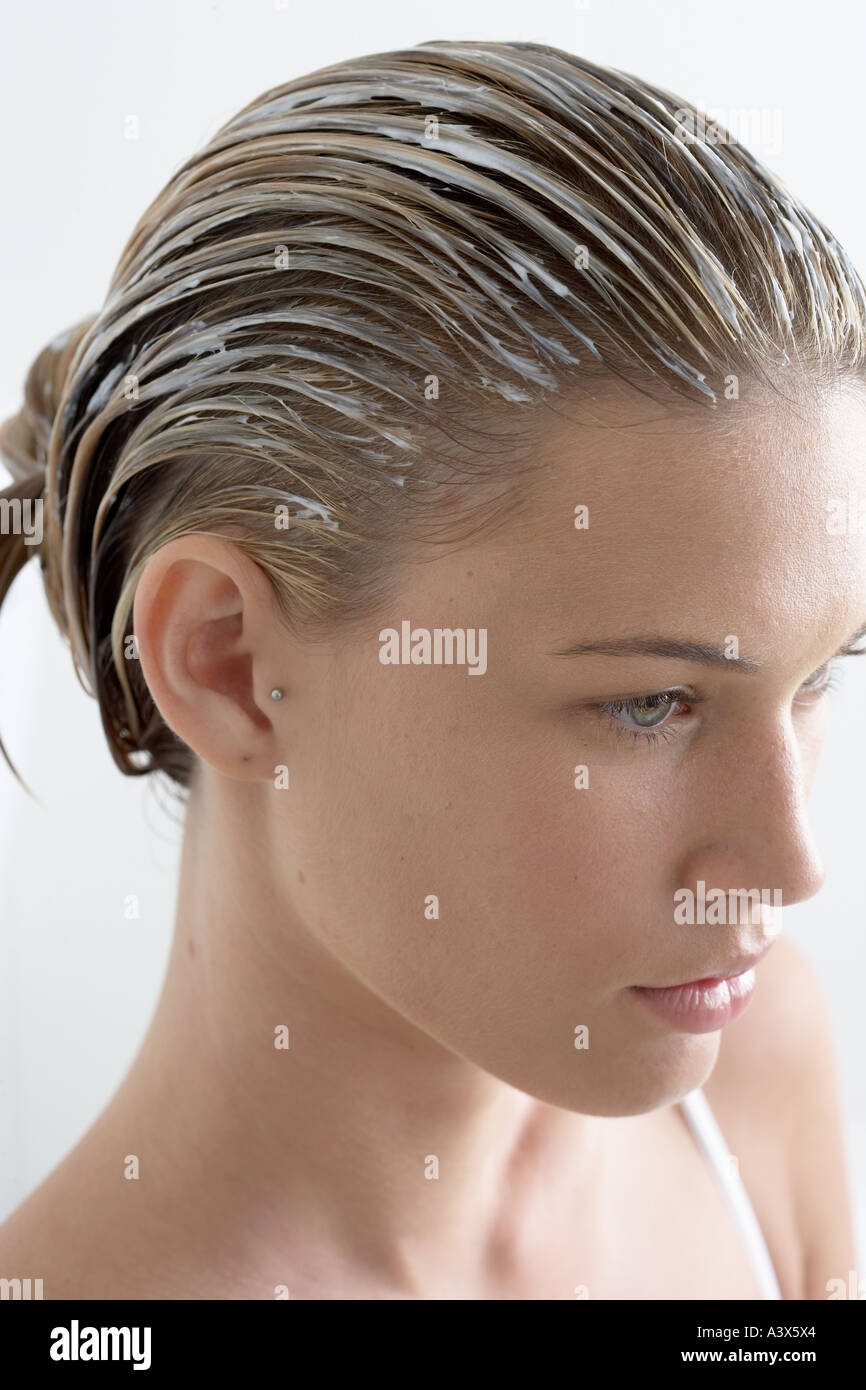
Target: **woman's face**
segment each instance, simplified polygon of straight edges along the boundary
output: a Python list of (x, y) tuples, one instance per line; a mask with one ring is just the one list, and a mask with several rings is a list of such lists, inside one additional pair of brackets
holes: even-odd
[[(805, 810), (829, 709), (820, 669), (866, 620), (866, 521), (834, 534), (833, 509), (855, 508), (863, 489), (866, 396), (852, 389), (817, 406), (723, 402), (716, 413), (670, 414), (644, 400), (619, 430), (599, 407), (597, 426), (575, 429), (553, 415), (536, 460), (543, 465), (524, 506), (502, 528), (457, 550), (427, 551), (400, 570), (393, 603), (365, 629), (311, 647), (285, 674), (292, 698), (271, 715), (286, 749), (292, 792), (278, 801), (289, 851), (284, 888), (290, 912), (368, 989), (432, 1039), (524, 1092), (561, 1107), (593, 1114), (632, 1114), (667, 1104), (706, 1079), (715, 1062), (719, 1032), (678, 1032), (648, 1009), (630, 987), (673, 985), (718, 974), (738, 955), (762, 951), (780, 928), (767, 908), (756, 923), (682, 924), (676, 916), (679, 889), (777, 890), (785, 907), (820, 889), (824, 870)], [(486, 670), (472, 675), (468, 664), (383, 664), (381, 631), (486, 628)], [(558, 654), (576, 645), (616, 643), (628, 638), (677, 640), (721, 649), (726, 659), (699, 662), (672, 655)], [(677, 687), (696, 698), (607, 711), (598, 706)], [(574, 526), (577, 506), (588, 509), (588, 527)]]

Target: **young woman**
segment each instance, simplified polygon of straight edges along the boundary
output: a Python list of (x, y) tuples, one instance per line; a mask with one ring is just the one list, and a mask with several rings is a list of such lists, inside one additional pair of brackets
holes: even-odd
[[(168, 777), (186, 803), (175, 940), (158, 1008), (127, 1078), (85, 1137), (0, 1229), (0, 1272), (39, 1271), (47, 1298), (819, 1299), (855, 1265), (827, 1012), (811, 968), (780, 936), (781, 908), (816, 894), (824, 872), (804, 806), (826, 726), (828, 684), (866, 622), (866, 536), (828, 526), (828, 506), (857, 492), (866, 442), (866, 295), (833, 235), (742, 147), (675, 95), (534, 43), (434, 42), (338, 64), (261, 95), (176, 173), (130, 237), (102, 308), (33, 363), (23, 412), (2, 431), (13, 502), (43, 502), (42, 566), (49, 600), (123, 773)], [(14, 531), (0, 539), (0, 598), (33, 550)]]

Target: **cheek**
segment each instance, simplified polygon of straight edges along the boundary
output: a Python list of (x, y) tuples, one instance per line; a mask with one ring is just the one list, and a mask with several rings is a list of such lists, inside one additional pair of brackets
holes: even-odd
[(561, 951), (568, 941), (582, 945), (607, 932), (616, 921), (616, 899), (623, 882), (626, 834), (620, 817), (593, 791), (570, 788), (567, 781), (565, 788), (553, 794), (539, 790), (515, 797), (500, 812), (502, 862), (508, 875), (517, 913)]
[(639, 778), (609, 777), (602, 787), (597, 777), (592, 788), (576, 789), (568, 769), (564, 787), (513, 788), (499, 809), (500, 853), (516, 921), (524, 923), (551, 954), (563, 963), (571, 961), (583, 971), (596, 966), (628, 971), (652, 952), (654, 939), (672, 909), (668, 882), (675, 856), (670, 834), (655, 798)]

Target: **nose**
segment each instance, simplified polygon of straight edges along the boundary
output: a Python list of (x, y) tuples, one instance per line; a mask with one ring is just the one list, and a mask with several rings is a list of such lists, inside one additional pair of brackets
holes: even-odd
[(787, 907), (817, 895), (826, 878), (825, 864), (813, 835), (806, 805), (809, 778), (803, 765), (795, 732), (787, 716), (759, 727), (752, 726), (746, 742), (721, 750), (711, 766), (700, 769), (704, 792), (695, 818), (696, 840), (679, 866), (680, 886), (694, 890), (698, 882), (725, 892), (767, 890), (778, 895), (765, 900)]

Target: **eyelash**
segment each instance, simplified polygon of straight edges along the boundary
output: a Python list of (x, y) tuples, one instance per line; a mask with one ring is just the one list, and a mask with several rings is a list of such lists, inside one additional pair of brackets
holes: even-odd
[[(678, 737), (678, 733), (666, 723), (652, 728), (625, 724), (616, 714), (630, 711), (631, 707), (655, 700), (666, 700), (673, 710), (677, 704), (697, 705), (703, 702), (704, 697), (698, 697), (682, 687), (588, 706), (595, 711), (619, 739), (632, 737), (632, 747), (640, 743), (651, 747), (659, 742)], [(817, 671), (827, 671), (827, 676), (820, 685), (809, 686), (805, 683), (800, 688), (811, 694), (816, 700), (823, 697), (840, 685), (843, 674), (837, 662), (831, 660)]]

